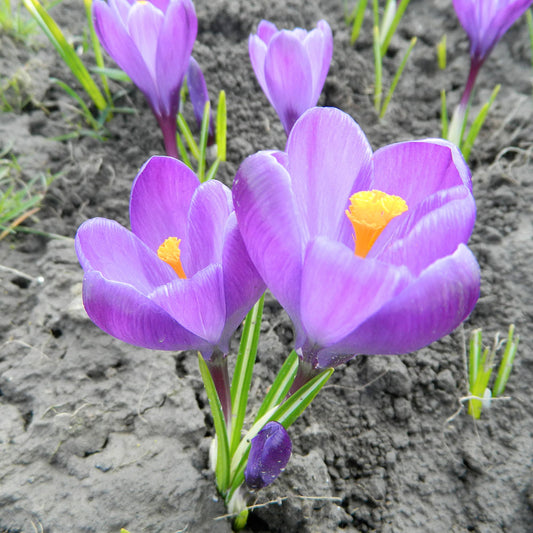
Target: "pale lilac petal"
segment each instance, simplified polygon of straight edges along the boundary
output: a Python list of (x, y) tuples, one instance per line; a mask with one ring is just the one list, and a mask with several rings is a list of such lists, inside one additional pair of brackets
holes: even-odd
[[(126, 28), (127, 23), (128, 14), (132, 4), (132, 0), (128, 1), (129, 0), (109, 0), (109, 4), (116, 13), (117, 13)], [(95, 0), (94, 4), (95, 4), (102, 0)]]
[(333, 51), (333, 39), (331, 29), (329, 25), (324, 19), (317, 23), (317, 28), (308, 33), (304, 41), (304, 45), (307, 51), (309, 57), (314, 59), (311, 63), (313, 78), (313, 91), (312, 100), (317, 102), (325, 82), (326, 77), (330, 67)]
[(189, 277), (213, 263), (222, 264), (222, 253), (224, 242), (224, 234), (226, 222), (229, 215), (233, 210), (231, 191), (219, 181), (211, 180), (199, 186), (191, 199), (187, 224), (186, 238), (181, 259), (186, 273)]
[(465, 245), (461, 243), (453, 255), (442, 258), (433, 264), (401, 294), (392, 299), (350, 335), (335, 345), (325, 348), (318, 356), (320, 366), (327, 367), (335, 358), (335, 354), (399, 354), (414, 351), (435, 341), (454, 330), (471, 312), (479, 296), (480, 282), (480, 274), (479, 267), (473, 255)]
[(177, 113), (179, 102), (179, 91), (189, 64), (189, 60), (197, 34), (197, 19), (194, 7), (190, 0), (171, 0), (168, 7), (160, 33), (157, 48), (156, 74), (158, 82), (158, 87), (161, 100), (167, 114), (173, 116)]
[(236, 214), (232, 213), (226, 223), (223, 254), (222, 260), (224, 281), (224, 290), (226, 306), (226, 320), (225, 333), (222, 337), (228, 339), (245, 317), (250, 308), (259, 298), (266, 288), (265, 284), (259, 275), (249, 256), (237, 225)]
[(97, 326), (107, 333), (125, 342), (141, 347), (161, 350), (208, 349), (208, 343), (181, 326), (158, 305), (152, 301), (133, 286), (104, 278), (100, 272), (90, 271), (85, 274), (83, 282), (83, 303), (89, 317)]
[(308, 336), (310, 343), (320, 346), (327, 346), (339, 341), (351, 332), (388, 302), (399, 294), (412, 279), (405, 267), (390, 266), (375, 260), (360, 258), (342, 244), (319, 237), (310, 243), (306, 252), (302, 275), (301, 312), (302, 324)]
[(416, 276), (431, 264), (442, 257), (453, 254), (459, 244), (467, 242), (473, 230), (476, 214), (476, 207), (474, 198), (467, 188), (462, 186), (457, 186), (432, 195), (390, 223), (380, 236), (369, 253), (368, 257), (375, 257), (384, 262), (397, 265), (406, 265), (412, 274)]
[(264, 43), (268, 45), (273, 36), (278, 32), (276, 25), (266, 20), (263, 20), (259, 23), (257, 31), (257, 35)]
[(133, 286), (141, 293), (147, 295), (160, 285), (165, 284), (177, 276), (171, 267), (162, 261), (135, 235), (116, 222), (101, 218), (94, 218), (82, 224), (78, 230), (75, 241), (76, 250), (82, 268), (86, 271), (98, 271), (105, 279)]
[(166, 285), (159, 287), (150, 295), (150, 299), (160, 306), (179, 323), (191, 332), (212, 344), (216, 345), (223, 331), (226, 313), (223, 286), (223, 277), (221, 265), (210, 265), (190, 278), (184, 279), (177, 278)]
[(372, 154), (370, 146), (360, 127), (346, 114), (336, 108), (315, 108), (308, 111), (298, 120), (290, 134), (287, 145), (289, 164), (288, 168), (292, 182), (292, 187), (302, 218), (299, 224), (306, 225), (310, 236), (325, 236), (343, 242), (348, 246), (353, 246), (353, 228), (345, 213), (348, 206), (350, 196), (357, 191), (370, 189), (372, 164), (371, 160)]
[(157, 104), (158, 98), (158, 93), (149, 70), (146, 65), (142, 56), (133, 40), (128, 33), (118, 14), (103, 0), (95, 0), (93, 8), (93, 17), (95, 30), (103, 47), (118, 65), (126, 73), (145, 95), (152, 104)]
[(185, 238), (187, 231), (187, 215), (192, 197), (199, 184), (197, 177), (185, 164), (171, 157), (155, 156), (146, 162), (139, 172), (133, 184), (130, 202), (130, 219), (132, 231), (155, 252), (168, 237)]
[(287, 134), (288, 134), (297, 118), (307, 109), (317, 103), (312, 101), (313, 92), (311, 64), (303, 45), (290, 31), (282, 30), (270, 40), (265, 59), (265, 79), (271, 101), (278, 114)]
[(306, 238), (303, 234), (302, 219), (298, 211), (287, 172), (270, 153), (260, 152), (247, 158), (241, 165), (237, 173), (233, 188), (234, 205), (240, 231), (250, 256), (259, 273), (275, 296), (286, 309), (296, 323), (298, 321), (298, 310), (302, 261)]
[[(209, 102), (209, 96), (208, 91), (203, 73), (197, 61), (191, 56), (187, 72), (187, 86), (191, 103), (192, 103), (194, 115), (198, 125), (200, 126), (202, 122), (206, 103)], [(210, 110), (209, 135), (213, 135), (213, 124), (212, 113)]]
[(373, 155), (374, 169), (374, 177), (371, 188), (390, 194), (399, 196), (405, 200), (409, 209), (413, 209), (420, 202), (439, 191), (461, 185), (471, 191), (471, 174), (459, 151), (456, 146), (445, 141), (429, 139), (430, 140), (408, 142), (393, 144), (380, 149)]
[(164, 19), (164, 14), (150, 3), (146, 1), (142, 2), (138, 1), (132, 6), (128, 14), (127, 25), (129, 33), (139, 50), (155, 84), (156, 82), (156, 54), (158, 38)]
[(250, 60), (255, 74), (261, 88), (267, 97), (273, 108), (274, 104), (270, 96), (265, 77), (265, 61), (267, 49), (267, 45), (261, 39), (258, 35), (250, 34), (248, 44)]

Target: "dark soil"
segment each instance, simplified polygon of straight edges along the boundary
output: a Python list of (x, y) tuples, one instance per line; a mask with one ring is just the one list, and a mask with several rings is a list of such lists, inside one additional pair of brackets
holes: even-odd
[[(26, 226), (58, 238), (21, 232), (0, 242), (0, 532), (78, 532), (119, 533), (121, 527), (137, 532), (231, 532), (206, 462), (213, 428), (194, 353), (155, 352), (131, 347), (104, 334), (87, 319), (80, 298), (82, 274), (74, 252), (73, 237), (81, 221), (101, 215), (127, 225), (129, 193), (135, 173), (149, 156), (162, 151), (162, 137), (141, 94), (131, 85), (117, 104), (136, 108), (136, 115), (116, 115), (109, 124), (106, 142), (86, 136), (60, 142), (51, 138), (75, 131), (80, 121), (72, 102), (49, 77), (76, 83), (44, 37), (34, 49), (0, 32), (0, 73), (3, 82), (24, 71), (24, 100), (14, 112), (0, 114), (0, 148), (10, 146), (28, 179), (40, 172), (60, 173), (45, 197), (40, 211)], [(475, 109), (479, 109), (497, 83), (503, 86), (470, 157), (479, 216), (471, 244), (482, 270), (481, 299), (463, 329), (417, 353), (404, 356), (360, 356), (338, 370), (311, 407), (290, 430), (295, 452), (283, 476), (256, 498), (260, 506), (251, 515), (247, 532), (341, 532), (533, 532), (533, 352), (532, 208), (533, 198), (533, 119), (530, 51), (526, 23), (522, 18), (499, 43), (480, 74)], [(468, 69), (468, 42), (449, 1), (412, 0), (384, 62), (384, 82), (387, 87), (412, 35), (419, 38), (385, 119), (379, 122), (372, 106), (373, 65), (369, 17), (355, 46), (351, 46), (340, 0), (276, 0), (253, 2), (242, 0), (197, 0), (199, 31), (194, 54), (204, 70), (212, 98), (224, 88), (229, 103), (228, 160), (218, 176), (229, 185), (242, 159), (260, 149), (283, 148), (285, 137), (281, 124), (256, 83), (248, 57), (247, 38), (263, 17), (283, 27), (312, 27), (322, 17), (331, 24), (335, 42), (333, 61), (319, 105), (339, 107), (359, 121), (374, 148), (401, 140), (440, 136), (440, 88), (446, 89), (450, 106), (458, 102)], [(487, 343), (499, 330), (504, 335), (510, 323), (515, 323), (521, 339), (515, 370), (506, 391), (513, 399), (497, 402), (476, 422), (458, 408), (466, 392), (464, 352), (468, 331), (482, 326)], [(291, 348), (293, 339), (290, 321), (273, 298), (267, 298), (251, 404), (257, 402)], [(81, 43), (85, 24), (82, 4), (65, 0), (51, 12), (77, 43)], [(448, 66), (444, 72), (437, 69), (435, 46), (445, 32), (448, 39)]]

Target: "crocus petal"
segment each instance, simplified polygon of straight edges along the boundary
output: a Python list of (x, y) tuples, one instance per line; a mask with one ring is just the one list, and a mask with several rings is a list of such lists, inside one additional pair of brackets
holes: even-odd
[(360, 258), (342, 244), (322, 238), (318, 238), (309, 244), (305, 257), (302, 276), (301, 319), (311, 344), (327, 346), (339, 341), (354, 330), (363, 322), (403, 290), (412, 278), (405, 267), (390, 266), (375, 260)]
[(311, 100), (317, 103), (325, 81), (330, 66), (333, 52), (333, 39), (331, 29), (329, 25), (324, 19), (317, 23), (317, 28), (310, 31), (304, 40), (304, 45), (306, 49), (307, 53), (310, 58), (316, 58), (316, 61), (312, 61), (311, 65), (313, 77), (313, 93)]
[(118, 14), (103, 0), (95, 0), (93, 7), (93, 15), (95, 30), (101, 43), (105, 49), (121, 69), (125, 71), (132, 80), (146, 96), (151, 103), (158, 103), (158, 93), (149, 70), (146, 65), (142, 56), (133, 40), (128, 33)]
[(248, 44), (250, 60), (255, 74), (261, 88), (267, 97), (271, 105), (274, 107), (274, 104), (269, 93), (269, 92), (265, 77), (265, 69), (264, 69), (267, 47), (264, 41), (257, 35), (251, 34), (249, 37), (249, 42)]
[(259, 275), (249, 256), (237, 225), (236, 214), (232, 213), (227, 221), (225, 230), (223, 256), (222, 260), (224, 280), (224, 290), (226, 306), (226, 322), (225, 333), (221, 336), (228, 339), (245, 317), (250, 308), (250, 303), (257, 301), (266, 288), (265, 284)]
[[(177, 278), (166, 285), (158, 288), (150, 295), (150, 299), (160, 306), (179, 323), (188, 330), (216, 346), (224, 327), (225, 319), (225, 306), (223, 288), (223, 278), (221, 265), (210, 265), (203, 270), (195, 274), (192, 278), (184, 279)], [(204, 358), (210, 358), (203, 351)]]
[(173, 318), (158, 305), (131, 285), (105, 279), (100, 272), (90, 271), (85, 274), (83, 282), (83, 302), (88, 315), (93, 322), (105, 332), (123, 341), (140, 347), (163, 350), (205, 349), (209, 346), (206, 341), (196, 336), (176, 322)]
[(268, 44), (272, 38), (278, 31), (276, 25), (266, 20), (263, 20), (258, 24), (257, 35), (265, 44)]
[(292, 187), (302, 218), (299, 224), (306, 224), (311, 237), (321, 235), (343, 242), (348, 246), (353, 246), (353, 228), (345, 213), (351, 195), (357, 191), (369, 189), (372, 166), (371, 161), (372, 154), (370, 146), (360, 127), (346, 114), (335, 108), (315, 108), (309, 110), (298, 120), (290, 134), (287, 145), (289, 164), (288, 168), (292, 182)]
[(312, 101), (312, 72), (309, 58), (302, 43), (290, 32), (283, 30), (273, 37), (269, 44), (265, 59), (265, 79), (271, 101), (278, 114), (287, 134), (288, 134), (297, 118), (307, 109), (317, 103)]
[(224, 241), (224, 233), (226, 221), (229, 215), (233, 210), (231, 191), (219, 181), (212, 180), (200, 185), (191, 199), (188, 217), (186, 239), (181, 259), (186, 273), (190, 276), (212, 263), (222, 263), (222, 252)]
[[(193, 108), (195, 118), (199, 126), (201, 125), (204, 113), (205, 104), (209, 101), (209, 96), (204, 76), (200, 67), (195, 59), (191, 56), (189, 63), (187, 74), (187, 86), (189, 91), (189, 95)], [(212, 113), (210, 111), (209, 135), (213, 135)]]
[(391, 222), (380, 236), (369, 253), (367, 257), (375, 257), (384, 262), (397, 265), (406, 265), (412, 274), (416, 276), (431, 264), (442, 257), (453, 254), (459, 244), (467, 242), (474, 227), (476, 212), (476, 206), (473, 196), (466, 187), (458, 186), (437, 193), (424, 200), (412, 209)]
[(233, 196), (238, 225), (250, 256), (259, 273), (275, 296), (287, 310), (294, 322), (298, 322), (298, 307), (300, 288), (301, 265), (303, 260), (304, 244), (301, 220), (290, 184), (290, 178), (285, 168), (269, 153), (260, 152), (247, 158), (241, 165), (237, 173), (233, 188)]
[(105, 279), (133, 286), (141, 293), (147, 295), (157, 287), (175, 278), (175, 274), (171, 267), (159, 259), (138, 237), (116, 222), (101, 218), (94, 218), (82, 224), (78, 230), (75, 241), (76, 251), (82, 268), (86, 271), (98, 271)]
[[(127, 0), (109, 0), (109, 4), (116, 13), (117, 13), (126, 28), (127, 22), (128, 14), (131, 7), (132, 3)], [(102, 0), (95, 0), (95, 3), (100, 1)]]
[(334, 358), (334, 354), (399, 354), (414, 351), (435, 341), (454, 330), (471, 312), (479, 296), (480, 284), (480, 274), (479, 267), (473, 255), (465, 245), (461, 243), (453, 255), (442, 258), (429, 267), (407, 288), (399, 295), (387, 303), (376, 313), (351, 334), (337, 344), (325, 349), (318, 355), (320, 366), (328, 366)]
[(139, 172), (133, 184), (130, 202), (130, 219), (133, 232), (155, 252), (168, 237), (184, 238), (187, 231), (187, 214), (192, 197), (199, 184), (198, 178), (185, 164), (171, 157), (155, 156), (146, 162)]
[(156, 84), (156, 54), (158, 38), (164, 19), (163, 13), (149, 2), (142, 2), (138, 1), (132, 6), (128, 14), (127, 25), (129, 33), (140, 52), (154, 82)]
[(160, 97), (167, 114), (173, 117), (177, 112), (179, 101), (179, 91), (189, 64), (189, 60), (197, 33), (197, 17), (191, 0), (171, 0), (168, 6), (158, 40), (157, 53), (156, 72)]
[(431, 139), (426, 140), (398, 143), (387, 146), (376, 151), (373, 157), (374, 167), (374, 177), (371, 188), (380, 190), (386, 193), (399, 196), (405, 200), (409, 209), (433, 194), (441, 190), (461, 185), (472, 191), (470, 171), (456, 146), (446, 141)]

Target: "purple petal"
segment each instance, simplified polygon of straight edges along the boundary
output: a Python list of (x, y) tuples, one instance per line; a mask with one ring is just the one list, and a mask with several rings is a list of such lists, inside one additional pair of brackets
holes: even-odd
[(270, 153), (260, 152), (247, 158), (241, 165), (237, 173), (233, 188), (234, 205), (240, 231), (250, 256), (259, 273), (275, 296), (287, 310), (294, 322), (298, 323), (298, 312), (301, 270), (305, 238), (301, 233), (304, 229), (290, 184), (290, 178), (285, 169)]
[(222, 253), (224, 242), (224, 234), (226, 222), (233, 209), (231, 191), (219, 181), (212, 180), (200, 185), (195, 192), (191, 200), (187, 224), (187, 231), (182, 256), (182, 260), (185, 271), (189, 276), (213, 263), (222, 263)]
[(148, 160), (139, 172), (133, 183), (130, 204), (130, 219), (133, 232), (154, 251), (169, 237), (185, 238), (187, 231), (187, 219), (190, 202), (199, 182), (196, 176), (185, 164), (171, 157), (155, 156)]
[(323, 87), (331, 62), (333, 51), (333, 40), (331, 28), (325, 20), (318, 21), (317, 28), (308, 33), (304, 41), (304, 45), (311, 62), (311, 66), (313, 77), (313, 91), (312, 100), (317, 102)]
[(264, 43), (268, 45), (273, 36), (278, 32), (276, 25), (266, 20), (262, 20), (258, 26), (257, 35)]
[(159, 94), (167, 115), (176, 116), (179, 104), (179, 92), (188, 67), (190, 58), (197, 33), (197, 19), (193, 4), (190, 0), (171, 0), (167, 9), (157, 45), (157, 56), (156, 71), (158, 83)]
[(207, 343), (184, 328), (159, 306), (139, 291), (133, 286), (104, 278), (100, 272), (90, 271), (85, 274), (83, 285), (83, 300), (85, 308), (91, 320), (105, 332), (127, 343), (146, 348), (163, 350), (208, 349)]
[(302, 217), (300, 224), (305, 224), (311, 237), (320, 235), (343, 242), (348, 246), (353, 246), (353, 228), (345, 213), (351, 195), (357, 191), (370, 189), (371, 169), (371, 148), (362, 130), (348, 115), (335, 108), (315, 108), (306, 112), (295, 125), (288, 139), (287, 148), (292, 187)]
[(277, 422), (268, 422), (252, 440), (247, 465), (245, 471), (245, 479), (248, 486), (252, 489), (257, 490), (265, 487), (272, 483), (280, 474), (286, 466), (289, 460), (292, 450), (292, 444), (289, 436), (284, 427)]
[(409, 209), (413, 209), (420, 202), (439, 191), (462, 185), (470, 191), (472, 190), (470, 171), (456, 146), (445, 141), (429, 139), (428, 140), (399, 143), (387, 146), (376, 151), (373, 157), (374, 165), (374, 178), (371, 188), (380, 190), (388, 194), (398, 195), (406, 201)]
[(274, 104), (269, 93), (269, 92), (265, 77), (265, 61), (267, 50), (267, 46), (259, 36), (254, 34), (250, 35), (248, 44), (250, 60), (255, 74), (261, 88), (267, 97), (273, 108)]
[[(206, 340), (209, 344), (216, 345), (224, 328), (226, 312), (224, 299), (222, 265), (211, 265), (187, 279), (178, 279), (158, 288), (150, 295), (150, 299), (161, 307), (179, 323), (184, 327), (199, 337)], [(203, 351), (204, 357), (209, 358)]]
[(465, 245), (461, 244), (453, 255), (438, 260), (422, 273), (407, 289), (390, 301), (351, 334), (337, 344), (323, 350), (318, 356), (321, 367), (328, 367), (335, 359), (335, 354), (400, 354), (417, 350), (437, 340), (453, 331), (471, 312), (479, 296), (480, 282), (480, 274), (479, 267), (473, 255)]
[[(200, 126), (203, 118), (205, 105), (209, 100), (209, 96), (204, 76), (200, 67), (194, 58), (191, 56), (187, 72), (187, 84), (189, 92), (189, 96), (192, 104), (195, 117), (198, 125)], [(213, 124), (212, 113), (210, 110), (209, 135), (213, 135)]]
[(135, 235), (114, 221), (100, 218), (94, 218), (82, 224), (78, 230), (75, 241), (76, 250), (82, 268), (86, 271), (98, 271), (105, 279), (115, 282), (131, 285), (142, 294), (147, 295), (160, 285), (168, 283), (177, 276), (171, 267), (162, 261)]
[[(109, 4), (112, 8), (117, 13), (126, 28), (129, 11), (132, 5), (132, 2), (127, 0), (109, 0)], [(95, 0), (95, 4), (99, 0)]]
[(315, 105), (317, 101), (312, 101), (313, 91), (313, 81), (310, 60), (302, 43), (289, 31), (282, 30), (270, 40), (265, 59), (265, 79), (271, 101), (288, 135), (298, 117), (307, 109)]
[(355, 256), (354, 252), (341, 244), (320, 237), (310, 243), (306, 253), (302, 278), (301, 316), (303, 325), (311, 343), (320, 346), (327, 346), (339, 341), (354, 330), (363, 322), (403, 290), (412, 279), (405, 267), (395, 267), (370, 259), (365, 259)]

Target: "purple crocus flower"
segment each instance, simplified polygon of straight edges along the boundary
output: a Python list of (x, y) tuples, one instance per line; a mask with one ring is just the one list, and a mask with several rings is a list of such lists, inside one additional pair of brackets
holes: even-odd
[(296, 344), (301, 360), (300, 385), (322, 368), (335, 366), (350, 359), (356, 354), (399, 354), (416, 350), (449, 333), (469, 315), (479, 297), (480, 277), (478, 264), (466, 245), (474, 225), (476, 210), (469, 171), (459, 151), (451, 142), (434, 139), (393, 144), (374, 153), (360, 127), (345, 113), (333, 108), (315, 108), (306, 112), (295, 124), (288, 139), (286, 152), (260, 152), (247, 158), (239, 168), (233, 189), (234, 201), (239, 227), (251, 258), (270, 290), (288, 312), (295, 326)]
[(246, 484), (252, 489), (257, 490), (265, 487), (271, 484), (281, 473), (285, 468), (289, 460), (292, 450), (292, 444), (289, 436), (286, 430), (280, 423), (272, 421), (267, 423), (252, 440), (247, 465), (245, 471), (245, 476)]
[(253, 69), (260, 85), (271, 104), (275, 109), (288, 135), (294, 123), (303, 112), (317, 104), (332, 59), (333, 41), (331, 30), (327, 22), (323, 20), (319, 21), (316, 28), (310, 31), (298, 28), (291, 31), (278, 29), (272, 22), (261, 20), (256, 34), (249, 35), (249, 53)]
[(250, 260), (239, 232), (229, 189), (215, 180), (200, 184), (195, 174), (184, 164), (172, 157), (153, 157), (142, 167), (133, 184), (130, 203), (131, 232), (113, 220), (99, 218), (91, 219), (81, 225), (75, 239), (76, 252), (85, 274), (83, 282), (83, 299), (85, 308), (92, 321), (107, 333), (133, 345), (160, 350), (198, 349), (209, 362), (215, 353), (227, 355), (231, 336), (264, 289), (264, 285)]
[[(193, 111), (197, 123), (200, 127), (203, 119), (204, 109), (206, 104), (209, 100), (209, 94), (203, 73), (199, 65), (195, 59), (191, 56), (187, 73), (187, 85), (191, 102), (193, 107)], [(210, 110), (209, 137), (213, 137), (213, 126), (212, 113)]]
[(108, 0), (95, 0), (93, 6), (93, 15), (95, 30), (102, 45), (118, 65), (125, 71), (144, 94), (148, 101), (162, 129), (167, 154), (177, 158), (176, 133), (176, 121), (179, 105), (179, 92), (189, 65), (189, 61), (197, 32), (197, 18), (191, 0)]

